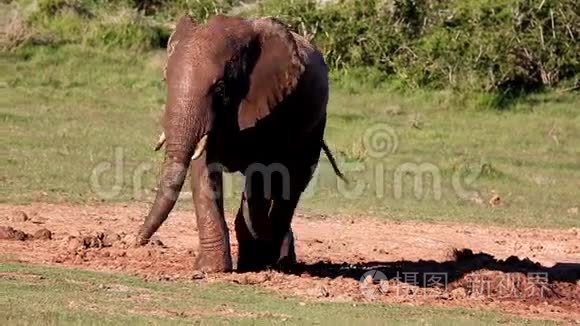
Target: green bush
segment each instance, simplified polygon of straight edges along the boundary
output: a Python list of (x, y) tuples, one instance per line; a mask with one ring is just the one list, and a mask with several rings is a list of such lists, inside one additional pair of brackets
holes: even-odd
[(564, 81), (577, 83), (580, 69), (580, 44), (577, 39), (580, 32), (580, 17), (577, 0), (548, 0), (542, 1), (518, 0), (344, 0), (331, 4), (321, 5), (313, 0), (267, 0), (259, 3), (252, 15), (269, 15), (279, 17), (303, 34), (311, 37), (324, 53), (332, 68), (374, 67), (386, 75), (399, 80), (408, 87), (449, 88), (489, 91), (508, 96), (512, 96), (546, 87), (552, 87)]
[(232, 9), (233, 6), (239, 4), (239, 1), (233, 0), (133, 0), (134, 7), (149, 16), (154, 16), (162, 20), (173, 21), (178, 17), (186, 13), (190, 14), (195, 19), (199, 21), (206, 21), (210, 16), (227, 12)]
[(171, 26), (179, 16), (188, 13), (200, 21), (204, 21), (211, 16), (230, 10), (234, 1), (186, 0), (173, 1), (163, 0), (132, 0), (115, 1), (111, 0), (39, 0), (36, 9), (30, 14), (28, 19), (29, 23), (37, 32), (50, 38), (55, 43), (78, 43), (96, 46), (113, 47), (142, 50), (164, 47), (171, 30)]
[[(350, 80), (342, 84), (354, 86), (352, 75), (375, 86), (387, 82), (409, 89), (420, 88), (447, 89), (494, 94), (494, 105), (530, 92), (549, 87), (566, 87), (579, 84), (580, 74), (580, 11), (577, 0), (342, 0), (323, 4), (314, 0), (262, 0), (243, 16), (276, 16), (313, 41), (323, 52), (329, 65), (338, 72), (332, 76), (347, 76)], [(165, 46), (173, 24), (178, 17), (187, 12), (201, 22), (213, 15), (232, 11), (241, 2), (234, 0), (213, 1), (209, 0), (38, 0), (35, 9), (26, 17), (27, 26), (16, 19), (6, 44), (19, 44), (29, 35), (44, 35), (41, 39), (50, 40), (55, 43), (78, 43), (104, 47), (115, 47), (143, 50)], [(15, 1), (25, 7), (30, 7), (30, 0)]]
[(146, 49), (162, 47), (161, 40), (166, 38), (163, 30), (148, 21), (148, 19), (135, 11), (129, 10), (119, 12), (116, 16), (107, 17), (95, 24), (89, 29), (89, 33), (85, 36), (85, 41), (92, 45), (99, 46)]
[(115, 47), (134, 49), (147, 49), (160, 46), (160, 40), (164, 32), (151, 20), (128, 6), (128, 2), (97, 0), (39, 0), (37, 9), (30, 14), (29, 21), (33, 28), (40, 34), (47, 35), (57, 43), (78, 43), (96, 46)]

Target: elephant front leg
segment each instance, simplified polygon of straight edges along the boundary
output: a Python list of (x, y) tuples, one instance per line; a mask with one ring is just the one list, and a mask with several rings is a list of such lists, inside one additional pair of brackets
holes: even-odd
[(228, 228), (225, 221), (223, 203), (223, 189), (222, 172), (219, 170), (213, 170), (208, 167), (205, 152), (200, 158), (191, 162), (191, 183), (194, 205), (197, 218), (197, 224), (199, 232), (199, 254), (196, 261), (196, 269), (207, 272), (224, 272), (232, 270), (232, 266)]

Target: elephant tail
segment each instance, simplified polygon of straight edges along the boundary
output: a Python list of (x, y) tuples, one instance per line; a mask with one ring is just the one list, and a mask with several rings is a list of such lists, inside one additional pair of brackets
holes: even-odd
[(347, 184), (350, 182), (348, 180), (340, 170), (337, 164), (331, 151), (328, 146), (323, 139), (321, 142), (322, 148), (325, 154), (329, 160), (334, 171), (337, 176)]

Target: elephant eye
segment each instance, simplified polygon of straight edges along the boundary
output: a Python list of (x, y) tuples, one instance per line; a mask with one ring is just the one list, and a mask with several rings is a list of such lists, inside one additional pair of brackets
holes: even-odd
[(224, 82), (221, 80), (220, 80), (216, 82), (213, 87), (213, 91), (215, 95), (222, 96), (224, 95), (225, 87)]
[(229, 104), (229, 100), (226, 92), (226, 88), (225, 83), (223, 80), (218, 80), (213, 86), (213, 95), (215, 100), (216, 100), (223, 105), (221, 106), (226, 106)]

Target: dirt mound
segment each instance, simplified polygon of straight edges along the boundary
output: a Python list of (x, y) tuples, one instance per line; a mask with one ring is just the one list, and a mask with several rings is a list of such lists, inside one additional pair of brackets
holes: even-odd
[(13, 240), (24, 241), (31, 238), (31, 235), (28, 234), (20, 230), (15, 229), (11, 227), (0, 226), (0, 240)]
[[(133, 247), (133, 239), (131, 235), (123, 232), (122, 233), (118, 233), (108, 230), (104, 230), (87, 235), (69, 236), (64, 239), (63, 244), (68, 249), (73, 251), (94, 248), (96, 249), (113, 247), (126, 249), (132, 247)], [(165, 247), (163, 243), (157, 238), (152, 238), (147, 245), (149, 247)]]
[(33, 238), (37, 240), (51, 240), (52, 238), (52, 232), (49, 230), (45, 228), (43, 228), (34, 233)]
[[(283, 295), (300, 295), (312, 300), (326, 300), (352, 302), (377, 302), (495, 309), (531, 317), (555, 319), (573, 322), (580, 319), (580, 236), (576, 229), (565, 230), (511, 229), (465, 225), (399, 223), (365, 217), (331, 217), (299, 214), (293, 223), (299, 264), (284, 273), (275, 271), (205, 275), (192, 270), (198, 240), (192, 212), (176, 211), (147, 246), (133, 247), (133, 237), (147, 208), (136, 206), (104, 206), (98, 207), (36, 204), (27, 206), (0, 205), (0, 215), (12, 216), (15, 211), (25, 211), (34, 223), (14, 223), (22, 231), (7, 227), (0, 227), (0, 251), (14, 257), (19, 261), (70, 266), (106, 271), (122, 271), (153, 280), (194, 279), (200, 282), (232, 282), (240, 284), (254, 284), (278, 291)], [(5, 241), (1, 239), (16, 239), (49, 238), (47, 231), (36, 230), (34, 221), (41, 221), (54, 241)], [(232, 251), (235, 258), (237, 246), (232, 232)], [(228, 226), (233, 230), (232, 214), (228, 214)], [(459, 250), (453, 248), (471, 248)]]
[(15, 211), (10, 218), (10, 221), (15, 222), (25, 222), (31, 219), (29, 217), (24, 211)]
[(0, 226), (0, 240), (15, 240), (19, 241), (34, 240), (52, 240), (52, 232), (45, 228), (40, 229), (32, 235), (20, 230), (13, 228), (9, 226)]
[(83, 250), (91, 248), (104, 248), (116, 246), (117, 247), (125, 247), (129, 246), (128, 241), (128, 237), (124, 234), (120, 234), (107, 230), (103, 231), (93, 233), (95, 234), (84, 235), (80, 234), (77, 236), (70, 236), (66, 237), (63, 241), (63, 247), (67, 248), (70, 251), (74, 251)]

